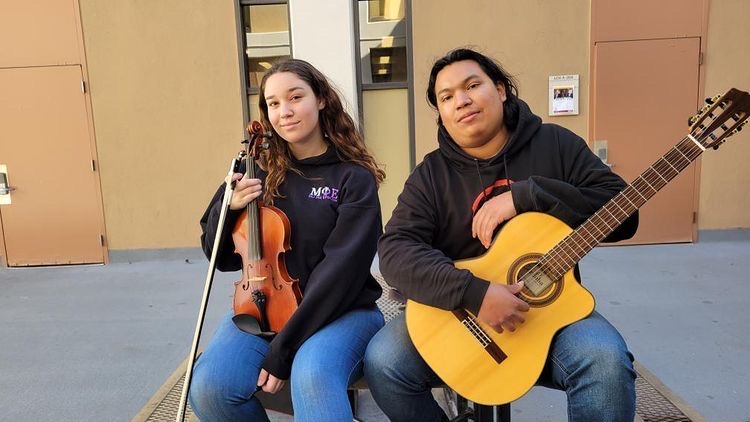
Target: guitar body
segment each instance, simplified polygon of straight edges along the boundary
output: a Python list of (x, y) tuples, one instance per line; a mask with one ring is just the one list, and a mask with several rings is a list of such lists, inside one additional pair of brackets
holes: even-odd
[[(539, 295), (533, 295), (526, 287), (519, 296), (531, 305), (524, 322), (515, 332), (505, 331), (501, 334), (474, 318), (506, 356), (501, 362), (493, 357), (454, 313), (408, 300), (406, 307), (406, 323), (411, 340), (426, 362), (446, 384), (468, 400), (485, 405), (496, 405), (510, 402), (522, 396), (535, 384), (545, 364), (552, 338), (558, 330), (589, 315), (594, 309), (594, 298), (573, 276), (572, 271), (568, 271), (561, 280), (556, 281)], [(572, 231), (565, 223), (546, 214), (531, 212), (516, 216), (505, 225), (485, 254), (475, 258), (455, 262), (455, 267), (469, 270), (476, 276), (494, 283), (515, 284), (524, 272)]]

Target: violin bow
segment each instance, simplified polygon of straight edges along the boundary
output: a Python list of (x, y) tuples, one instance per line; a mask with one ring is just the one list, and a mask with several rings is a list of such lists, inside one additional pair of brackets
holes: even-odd
[(239, 155), (232, 160), (227, 176), (223, 199), (218, 223), (217, 232), (214, 241), (207, 274), (201, 303), (194, 334), (190, 353), (187, 359), (187, 365), (178, 411), (176, 418), (176, 422), (183, 422), (187, 403), (187, 399), (192, 373), (193, 366), (205, 316), (205, 314), (215, 270), (217, 254), (222, 236), (227, 211), (231, 202), (232, 194), (235, 184), (230, 180), (234, 173), (238, 162), (244, 151), (242, 151)]

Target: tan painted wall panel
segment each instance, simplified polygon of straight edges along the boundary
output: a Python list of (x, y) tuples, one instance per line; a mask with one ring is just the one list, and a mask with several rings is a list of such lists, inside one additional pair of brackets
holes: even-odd
[(51, 65), (80, 64), (79, 47), (78, 41), (76, 11), (76, 0), (35, 0), (18, 7), (14, 5), (19, 0), (0, 0), (0, 67), (21, 67)]
[(233, 2), (220, 1), (182, 0), (105, 2), (97, 0), (81, 0), (80, 4), (100, 165), (104, 207), (110, 249), (177, 247), (197, 246), (199, 242), (199, 218), (211, 196), (225, 175), (230, 161), (239, 150), (244, 128)]
[(618, 0), (593, 0), (592, 5), (593, 24), (592, 31), (593, 38), (598, 42), (607, 41), (617, 41), (643, 39), (700, 37), (704, 21), (703, 14), (703, 0), (630, 0), (626, 1)]
[(363, 92), (363, 109), (365, 142), (379, 164), (386, 171), (386, 180), (381, 186), (379, 192), (383, 221), (383, 225), (389, 220), (403, 186), (410, 172), (409, 159), (408, 93), (406, 89), (394, 89), (390, 90), (375, 90)]
[[(589, 35), (590, 19), (589, 2), (574, 0), (545, 1), (479, 0), (460, 2), (445, 0), (412, 0), (415, 98), (416, 159), (418, 163), (426, 153), (436, 148), (436, 112), (429, 107), (425, 99), (425, 91), (431, 67), (434, 61), (452, 48), (470, 45), (495, 58), (512, 74), (517, 77), (520, 87), (520, 97), (530, 104), (532, 110), (546, 121), (560, 124), (583, 136), (587, 135), (587, 119), (589, 79)], [(548, 76), (564, 74), (580, 74), (579, 116), (548, 117)]]
[[(700, 190), (699, 217), (699, 229), (726, 229), (750, 226), (750, 193), (747, 188), (750, 183), (750, 166), (746, 165), (750, 157), (750, 130), (746, 126), (745, 130), (731, 138), (717, 151), (702, 155)], [(712, 96), (725, 91), (732, 87), (736, 87), (745, 91), (750, 91), (750, 48), (747, 43), (750, 38), (750, 26), (746, 25), (750, 17), (750, 0), (723, 0), (710, 2), (707, 47), (705, 54), (705, 64), (706, 68), (705, 89), (706, 96)]]

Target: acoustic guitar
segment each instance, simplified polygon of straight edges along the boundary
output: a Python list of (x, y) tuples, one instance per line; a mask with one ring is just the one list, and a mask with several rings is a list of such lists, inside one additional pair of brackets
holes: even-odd
[(523, 213), (509, 220), (500, 231), (485, 254), (478, 257), (454, 262), (457, 268), (470, 270), (476, 276), (494, 283), (513, 284), (523, 280), (525, 286), (518, 296), (530, 305), (525, 322), (513, 332), (498, 333), (464, 309), (448, 311), (408, 300), (406, 306), (406, 323), (409, 334), (416, 348), (427, 363), (445, 383), (466, 399), (480, 404), (493, 405), (508, 403), (524, 395), (536, 382), (546, 361), (552, 338), (558, 330), (589, 315), (594, 310), (594, 297), (574, 277), (573, 268), (581, 259), (708, 148), (716, 149), (746, 123), (750, 106), (750, 94), (733, 88), (723, 95), (706, 100), (708, 104), (695, 116), (690, 119), (690, 133), (575, 230), (552, 216), (534, 212)]

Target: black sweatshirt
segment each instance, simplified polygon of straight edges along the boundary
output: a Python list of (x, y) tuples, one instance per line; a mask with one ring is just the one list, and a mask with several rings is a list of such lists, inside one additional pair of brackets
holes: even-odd
[[(428, 154), (410, 175), (378, 246), (381, 271), (386, 280), (408, 298), (426, 304), (448, 310), (463, 308), (477, 315), (489, 285), (488, 281), (475, 277), (469, 270), (455, 268), (453, 261), (482, 255), (486, 250), (478, 239), (472, 238), (471, 227), (473, 216), (486, 200), (510, 189), (517, 213), (536, 211), (554, 216), (574, 228), (583, 222), (626, 186), (625, 182), (608, 168), (588, 147), (583, 139), (566, 129), (554, 124), (543, 124), (540, 118), (532, 113), (524, 102), (518, 99), (520, 107), (518, 124), (500, 153), (487, 160), (476, 159), (463, 152), (442, 126), (438, 131), (439, 148)], [(637, 211), (604, 241), (616, 241), (632, 237), (638, 226)]]
[[(271, 342), (271, 348), (262, 365), (268, 372), (281, 379), (289, 379), (293, 357), (304, 341), (324, 326), (348, 311), (356, 308), (373, 307), (382, 290), (370, 273), (378, 238), (382, 232), (382, 223), (376, 182), (374, 176), (362, 166), (341, 160), (332, 145), (324, 154), (302, 160), (293, 160), (293, 166), (303, 174), (288, 170), (279, 189), (284, 198), (274, 198), (274, 206), (286, 213), (291, 225), (291, 250), (284, 255), (289, 275), (298, 279), (302, 297), (301, 304), (284, 327)], [(231, 237), (232, 229), (241, 211), (228, 211), (216, 265), (220, 271), (236, 271), (242, 268), (242, 258), (235, 253)], [(223, 184), (216, 193), (200, 221), (202, 230), (201, 243), (206, 256), (210, 257), (217, 228), (224, 189)], [(266, 173), (259, 171), (258, 177), (264, 181)]]

